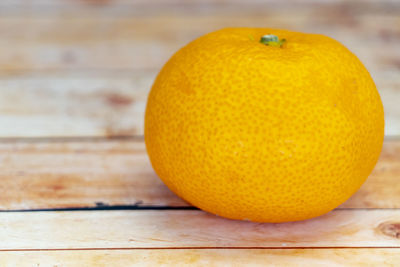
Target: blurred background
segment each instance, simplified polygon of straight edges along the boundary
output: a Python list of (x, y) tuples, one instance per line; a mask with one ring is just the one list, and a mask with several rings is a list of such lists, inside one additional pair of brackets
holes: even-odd
[(386, 125), (386, 136), (400, 135), (400, 0), (293, 0), (289, 1), (271, 0), (225, 0), (184, 1), (180, 0), (0, 0), (0, 137), (107, 136), (143, 136), (143, 120), (146, 98), (153, 80), (162, 66), (173, 53), (192, 39), (219, 28), (237, 26), (282, 28), (299, 31), (325, 34), (339, 40), (357, 55), (370, 71), (380, 92), (385, 107)]

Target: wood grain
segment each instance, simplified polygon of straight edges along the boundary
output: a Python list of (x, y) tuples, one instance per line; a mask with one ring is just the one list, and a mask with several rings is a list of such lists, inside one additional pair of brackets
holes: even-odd
[(79, 251), (16, 251), (0, 252), (0, 266), (17, 266), (21, 267), (44, 266), (58, 266), (62, 267), (77, 266), (94, 266), (98, 267), (121, 266), (129, 267), (134, 266), (202, 266), (273, 266), (363, 266), (396, 266), (400, 260), (400, 249), (394, 248), (390, 249), (205, 249), (153, 250), (101, 250)]
[(279, 248), (354, 247), (391, 247), (400, 248), (400, 209), (378, 210), (352, 210), (336, 210), (320, 217), (305, 221), (299, 222), (279, 224), (264, 224), (224, 219), (199, 210), (159, 210), (121, 211), (17, 212), (0, 213), (0, 239), (8, 242), (0, 242), (0, 250), (33, 249), (47, 249), (120, 248), (227, 248), (268, 248), (275, 247)]
[(0, 205), (2, 209), (29, 209), (96, 206), (100, 203), (106, 205), (132, 205), (141, 204), (147, 206), (180, 206), (186, 204), (167, 189), (154, 173), (147, 158), (143, 141), (128, 140), (114, 141), (89, 141), (76, 142), (30, 142), (1, 143), (0, 147), (3, 170), (0, 175), (1, 183)]
[(155, 76), (155, 72), (89, 73), (81, 74), (77, 72), (70, 73), (54, 73), (43, 76), (34, 74), (0, 77), (0, 137), (87, 136), (114, 136), (139, 135), (143, 134), (143, 122), (145, 106), (148, 91)]
[[(0, 143), (0, 157), (2, 169), (0, 176), (0, 208), (4, 210), (82, 207), (95, 207), (99, 205), (124, 205), (181, 207), (189, 205), (170, 192), (153, 171), (147, 157), (143, 140), (129, 139), (113, 140), (89, 139), (61, 141), (45, 139), (42, 141), (33, 139), (32, 141), (10, 140)], [(400, 208), (400, 187), (397, 186), (400, 173), (400, 140), (389, 140), (384, 143), (382, 155), (375, 169), (367, 181), (353, 197), (341, 206), (343, 208)]]
[[(0, 137), (28, 137), (57, 136), (134, 136), (143, 135), (144, 113), (147, 96), (153, 81), (157, 74), (157, 71), (105, 71), (101, 72), (97, 71), (81, 73), (74, 71), (44, 74), (38, 73), (8, 75), (0, 76)], [(393, 77), (376, 81), (382, 87), (381, 94), (385, 106), (386, 128), (386, 136), (400, 135), (400, 106), (396, 103), (400, 102), (400, 79), (398, 83)]]
[[(400, 49), (400, 2), (391, 0), (292, 0), (288, 1), (270, 0), (193, 0), (136, 0), (1, 0), (0, 6), (0, 180), (0, 266), (186, 266), (266, 266), (308, 266), (312, 265), (335, 266), (397, 265), (400, 261), (400, 189), (397, 182), (400, 172), (400, 139), (387, 138), (379, 162), (369, 179), (353, 197), (337, 209), (321, 217), (302, 222), (278, 224), (264, 224), (228, 220), (194, 209), (173, 194), (155, 175), (146, 156), (143, 140), (139, 138), (122, 138), (107, 140), (101, 137), (143, 136), (143, 118), (147, 94), (158, 71), (172, 53), (191, 40), (209, 31), (228, 26), (273, 27), (326, 34), (342, 42), (362, 60), (373, 76), (385, 104), (386, 136), (400, 136)], [(109, 206), (132, 210), (111, 210), (51, 211), (51, 209), (88, 208), (105, 208)], [(44, 209), (49, 211), (27, 211), (31, 209)]]
[[(357, 54), (374, 75), (397, 70), (400, 53), (397, 48), (400, 37), (400, 32), (398, 28), (400, 4), (393, 1), (378, 5), (373, 1), (364, 1), (361, 7), (358, 1), (311, 1), (303, 3), (283, 4), (278, 1), (270, 1), (266, 3), (241, 4), (237, 1), (214, 1), (185, 4), (180, 0), (174, 5), (158, 1), (147, 3), (143, 1), (128, 4), (117, 1), (108, 1), (107, 5), (82, 9), (80, 5), (59, 1), (58, 10), (65, 10), (63, 14), (53, 13), (57, 5), (47, 0), (47, 4), (32, 4), (22, 9), (7, 13), (7, 6), (16, 6), (4, 4), (3, 10), (6, 14), (0, 17), (1, 51), (0, 71), (11, 71), (70, 69), (105, 69), (109, 70), (132, 69), (159, 69), (172, 53), (192, 39), (215, 29), (230, 26), (277, 27), (329, 35), (341, 41)], [(65, 5), (75, 9), (64, 9)], [(30, 12), (28, 16), (23, 12)]]
[[(319, 1), (315, 0), (283, 2), (275, 0), (262, 1), (254, 0), (245, 3), (240, 1), (189, 1), (176, 0), (167, 3), (159, 0), (147, 1), (110, 0), (104, 1), (85, 1), (43, 0), (32, 2), (23, 0), (7, 1), (0, 2), (0, 89), (0, 137), (65, 136), (114, 136), (143, 134), (143, 119), (146, 96), (159, 69), (174, 52), (191, 40), (207, 32), (227, 26), (274, 27), (326, 34), (344, 43), (362, 60), (371, 73), (380, 91), (385, 108), (386, 124), (386, 136), (400, 135), (400, 79), (398, 74), (400, 66), (400, 15), (400, 1)], [(107, 95), (112, 95), (115, 90), (117, 96), (112, 101), (106, 100)]]
[(307, 32), (323, 33), (339, 40), (355, 52), (371, 71), (375, 78), (397, 70), (400, 53), (397, 48), (400, 37), (400, 32), (397, 26), (400, 19), (396, 10), (400, 10), (400, 3), (393, 2), (376, 8), (376, 4), (369, 2), (363, 3), (363, 8), (351, 1), (345, 3), (332, 1), (304, 4), (279, 4), (279, 1), (271, 1), (270, 4), (245, 5), (217, 2), (205, 4), (201, 7), (199, 3), (193, 5), (149, 4), (142, 4), (135, 8), (129, 8), (125, 5), (116, 3), (107, 5), (108, 13), (104, 14), (104, 9), (90, 8), (91, 12), (86, 12), (76, 5), (75, 10), (67, 11), (61, 15), (50, 11), (45, 15), (40, 10), (44, 7), (38, 4), (36, 9), (28, 9), (29, 15), (12, 12), (0, 17), (1, 51), (0, 71), (55, 70), (97, 69), (110, 70), (133, 69), (159, 69), (166, 60), (179, 48), (191, 40), (210, 31), (227, 26), (272, 27), (285, 28)]

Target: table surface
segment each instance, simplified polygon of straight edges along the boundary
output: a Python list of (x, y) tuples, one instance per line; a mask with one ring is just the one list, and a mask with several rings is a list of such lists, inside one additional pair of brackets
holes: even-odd
[[(122, 266), (189, 265), (200, 266), (277, 265), (287, 266), (338, 265), (385, 265), (400, 266), (400, 3), (394, 0), (319, 0), (293, 1), (266, 0), (233, 1), (211, 0), (202, 1), (122, 0), (2, 0), (0, 4), (0, 175), (0, 266)], [(157, 72), (172, 53), (189, 41), (207, 32), (227, 26), (273, 27), (326, 34), (339, 40), (352, 50), (365, 64), (376, 82), (385, 107), (386, 135), (382, 155), (375, 169), (367, 181), (353, 197), (334, 211), (315, 219), (296, 223), (266, 224), (228, 220), (211, 215), (192, 207), (171, 193), (157, 177), (149, 164), (143, 141), (143, 115), (147, 94)]]

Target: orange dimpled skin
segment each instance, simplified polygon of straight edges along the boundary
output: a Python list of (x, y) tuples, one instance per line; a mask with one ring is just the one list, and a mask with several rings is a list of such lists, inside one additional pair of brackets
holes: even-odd
[[(145, 118), (145, 143), (152, 166), (158, 175), (171, 190), (190, 203), (204, 210), (227, 218), (265, 222), (283, 222), (307, 219), (327, 213), (345, 201), (356, 192), (374, 168), (382, 147), (384, 131), (383, 107), (375, 85), (369, 73), (356, 56), (338, 42), (326, 36), (265, 28), (226, 28), (203, 36), (193, 41), (175, 53), (162, 69), (152, 87), (148, 99)], [(287, 41), (280, 43), (261, 43), (260, 38), (265, 35), (272, 35)]]

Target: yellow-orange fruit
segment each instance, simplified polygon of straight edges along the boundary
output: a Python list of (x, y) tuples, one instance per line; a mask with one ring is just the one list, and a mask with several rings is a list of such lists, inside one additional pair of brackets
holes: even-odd
[[(193, 41), (175, 53), (162, 69), (155, 81), (148, 98), (145, 119), (145, 140), (148, 153), (154, 170), (171, 190), (190, 203), (204, 210), (224, 217), (262, 222), (281, 222), (301, 220), (318, 216), (335, 208), (356, 192), (374, 168), (382, 147), (384, 131), (383, 107), (375, 85), (369, 73), (356, 56), (338, 42), (326, 36), (265, 28), (226, 28), (203, 36)], [(265, 35), (275, 35), (282, 41), (261, 43), (260, 38)]]

